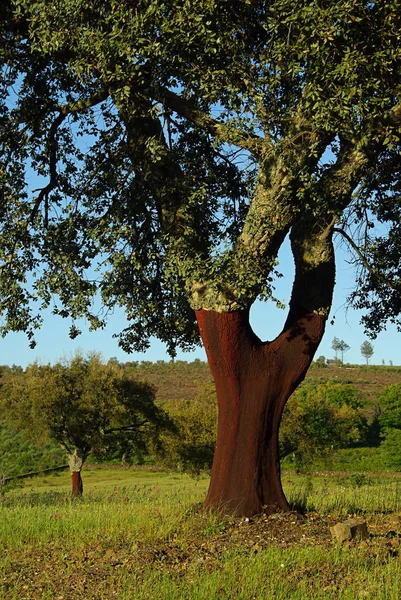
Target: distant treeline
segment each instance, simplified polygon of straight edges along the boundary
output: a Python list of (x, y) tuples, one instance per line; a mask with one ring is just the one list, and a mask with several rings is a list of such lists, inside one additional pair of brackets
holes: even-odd
[[(401, 469), (401, 461), (398, 457), (398, 449), (401, 445), (401, 415), (397, 411), (401, 404), (400, 367), (369, 365), (323, 365), (314, 362), (305, 381), (289, 401), (284, 413), (280, 436), (281, 448), (285, 466), (297, 469), (328, 464), (343, 457), (352, 465), (365, 469)], [(207, 363), (198, 359), (192, 362), (178, 361), (139, 362), (131, 361), (119, 364), (127, 372), (155, 387), (156, 401), (169, 414), (176, 425), (176, 430), (165, 431), (158, 443), (150, 443), (146, 454), (134, 457), (141, 462), (163, 463), (171, 467), (196, 471), (210, 467), (213, 455), (217, 416), (214, 387)], [(28, 441), (23, 432), (16, 432), (9, 423), (0, 423), (0, 477), (11, 477), (30, 472), (51, 469), (65, 464), (65, 452), (51, 440), (44, 440), (39, 444)], [(9, 377), (24, 375), (24, 368), (14, 365), (0, 367), (0, 385)], [(117, 452), (105, 455), (104, 461), (122, 461)]]

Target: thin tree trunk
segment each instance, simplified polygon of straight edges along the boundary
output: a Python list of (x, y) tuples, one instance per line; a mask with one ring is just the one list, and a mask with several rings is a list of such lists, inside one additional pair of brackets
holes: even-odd
[(71, 471), (72, 487), (72, 496), (75, 497), (81, 496), (83, 493), (83, 484), (80, 471), (73, 471), (72, 473)]
[(73, 453), (68, 454), (69, 465), (71, 473), (72, 489), (72, 496), (75, 497), (81, 496), (83, 492), (83, 485), (81, 475), (81, 470), (86, 457), (85, 453), (79, 448), (75, 448)]
[(274, 342), (262, 343), (249, 326), (249, 310), (225, 313), (203, 310), (197, 311), (197, 319), (216, 387), (218, 406), (218, 434), (209, 490), (204, 507), (222, 510), (228, 513), (247, 516), (265, 511), (270, 513), (278, 509), (288, 510), (288, 504), (281, 486), (278, 438), (279, 425), (285, 403), (305, 375), (324, 331), (325, 318), (315, 313), (299, 308), (297, 312), (292, 309), (283, 332)]

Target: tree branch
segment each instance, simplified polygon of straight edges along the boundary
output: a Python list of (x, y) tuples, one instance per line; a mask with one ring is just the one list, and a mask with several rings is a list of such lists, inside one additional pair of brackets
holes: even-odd
[(295, 275), (290, 304), (302, 306), (313, 312), (321, 315), (327, 318), (331, 307), (335, 276), (335, 260), (332, 239), (332, 233), (335, 220), (332, 215), (320, 219), (311, 214), (305, 213), (293, 227), (290, 236), (291, 246), (295, 264)]
[(107, 435), (111, 433), (118, 432), (130, 431), (135, 430), (149, 422), (146, 418), (145, 420), (142, 421), (137, 423), (126, 426), (114, 428), (109, 428), (111, 429), (104, 430), (104, 434)]
[(386, 113), (382, 119), (371, 117), (361, 129), (360, 133), (356, 139), (348, 139), (344, 137), (340, 137), (342, 147), (335, 163), (325, 171), (316, 186), (323, 188), (327, 195), (339, 197), (338, 210), (344, 210), (350, 203), (354, 195), (354, 191), (360, 182), (370, 165), (375, 163), (382, 148), (378, 138), (386, 136), (385, 125), (390, 123), (394, 126), (401, 126), (401, 103), (396, 105)]
[(223, 141), (240, 147), (247, 150), (256, 156), (260, 157), (264, 154), (273, 149), (272, 143), (256, 135), (228, 125), (218, 122), (209, 115), (197, 108), (190, 105), (185, 99), (164, 87), (156, 99), (167, 107), (206, 131), (214, 137), (218, 137)]
[(49, 182), (45, 187), (41, 189), (32, 209), (29, 221), (33, 222), (44, 199), (46, 206), (45, 225), (47, 225), (47, 205), (50, 192), (56, 187), (57, 181), (57, 154), (58, 146), (56, 137), (58, 129), (64, 120), (70, 115), (82, 112), (104, 101), (109, 95), (105, 89), (101, 89), (90, 97), (73, 102), (59, 107), (59, 113), (53, 122), (49, 130), (48, 137), (49, 162), (50, 178)]
[(390, 282), (385, 278), (379, 275), (372, 267), (369, 263), (366, 257), (360, 249), (346, 231), (341, 228), (333, 228), (333, 232), (341, 234), (352, 248), (359, 258), (364, 266), (375, 279), (384, 284), (390, 289), (394, 289)]

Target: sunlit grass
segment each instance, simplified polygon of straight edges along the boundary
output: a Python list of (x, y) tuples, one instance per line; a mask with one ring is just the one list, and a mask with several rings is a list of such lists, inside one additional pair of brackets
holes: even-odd
[(382, 478), (350, 476), (344, 477), (313, 477), (309, 475), (287, 476), (283, 476), (283, 487), (290, 505), (299, 510), (316, 511), (324, 515), (330, 514), (341, 517), (351, 514), (376, 513), (384, 513), (401, 511), (401, 480), (389, 477)]
[[(84, 495), (82, 499), (70, 500), (69, 473), (34, 478), (22, 488), (10, 491), (0, 502), (0, 600), (53, 600), (57, 598), (80, 600), (151, 600), (221, 600), (234, 598), (239, 600), (336, 599), (352, 600), (362, 598), (385, 600), (398, 600), (401, 596), (401, 562), (398, 553), (385, 545), (375, 545), (375, 537), (355, 545), (340, 547), (330, 540), (323, 546), (312, 539), (303, 545), (285, 545), (278, 540), (256, 551), (249, 545), (232, 548), (221, 545), (209, 551), (209, 539), (213, 546), (225, 530), (225, 520), (201, 510), (208, 483), (206, 476), (196, 480), (184, 474), (133, 470), (110, 470), (88, 469), (84, 474)], [(363, 513), (371, 526), (381, 513), (401, 513), (401, 482), (397, 478), (315, 477), (283, 473), (283, 482), (287, 497), (297, 508), (340, 517)], [(165, 547), (177, 561), (164, 562), (164, 555), (157, 552)], [(206, 543), (206, 551), (191, 556), (192, 548), (202, 548)], [(54, 560), (54, 568), (45, 568)]]
[[(49, 477), (32, 480), (30, 487), (15, 490), (4, 496), (0, 504), (0, 542), (13, 548), (22, 542), (26, 544), (45, 543), (56, 540), (67, 546), (90, 544), (103, 539), (116, 539), (119, 543), (134, 543), (137, 539), (151, 543), (155, 540), (166, 539), (173, 535), (186, 535), (195, 521), (186, 518), (188, 511), (193, 513), (193, 507), (200, 504), (205, 495), (208, 479), (195, 480), (184, 474), (157, 473), (125, 471), (101, 471), (105, 483), (99, 484), (99, 471), (87, 472), (85, 492), (83, 498), (71, 499), (66, 485), (55, 486), (55, 481), (60, 481), (60, 477)], [(203, 520), (216, 518), (202, 513)]]
[(248, 554), (232, 553), (223, 558), (222, 567), (211, 572), (196, 566), (187, 573), (185, 578), (173, 576), (165, 570), (157, 571), (148, 570), (144, 576), (147, 585), (129, 587), (122, 599), (149, 600), (156, 597), (161, 600), (217, 600), (233, 598), (240, 600), (301, 600), (312, 599), (331, 600), (364, 598), (386, 600), (398, 600), (401, 596), (401, 563), (397, 561), (386, 563), (380, 558), (373, 559), (363, 550), (355, 548), (345, 550), (337, 547), (323, 553), (321, 548), (314, 547), (283, 550), (276, 547), (272, 547), (258, 554)]

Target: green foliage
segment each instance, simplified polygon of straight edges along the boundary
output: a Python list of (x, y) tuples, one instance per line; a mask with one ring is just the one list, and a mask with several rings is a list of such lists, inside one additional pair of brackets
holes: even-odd
[(354, 485), (358, 488), (362, 487), (363, 486), (372, 484), (371, 483), (371, 481), (366, 475), (359, 473), (355, 474), (354, 474), (349, 478), (352, 485)]
[(161, 433), (161, 447), (158, 451), (158, 459), (168, 466), (196, 473), (211, 467), (214, 453), (217, 429), (217, 415), (216, 396), (214, 384), (210, 383), (202, 386), (198, 395), (192, 400), (167, 404), (163, 406), (176, 425), (177, 429), (176, 433), (167, 432)]
[(400, 449), (401, 437), (401, 384), (393, 384), (384, 389), (377, 399), (380, 412), (378, 419), (380, 426), (380, 431), (382, 439), (380, 446), (380, 452), (387, 467), (394, 470), (400, 470), (401, 466), (401, 453)]
[(319, 385), (306, 385), (299, 389), (289, 400), (284, 410), (280, 432), (280, 451), (282, 458), (292, 453), (297, 469), (311, 461), (316, 453), (323, 455), (329, 453), (334, 449), (345, 448), (362, 442), (366, 433), (367, 424), (361, 410), (362, 406), (361, 398), (357, 389), (350, 385), (329, 382)]
[(62, 445), (70, 457), (78, 450), (83, 462), (90, 453), (101, 455), (112, 448), (126, 454), (136, 449), (145, 449), (147, 436), (155, 435), (161, 426), (172, 426), (165, 413), (154, 404), (155, 395), (154, 390), (149, 384), (138, 381), (126, 375), (121, 367), (113, 361), (105, 364), (97, 354), (87, 358), (77, 355), (69, 361), (52, 366), (33, 364), (27, 368), (23, 374), (7, 378), (1, 389), (0, 413), (18, 428), (34, 439), (45, 440), (49, 438)]
[[(119, 338), (123, 348), (145, 349), (152, 334), (165, 341), (172, 356), (177, 346), (187, 348), (200, 341), (192, 309), (246, 310), (257, 297), (271, 298), (278, 250), (290, 230), (297, 231), (292, 243), (300, 283), (294, 293), (310, 290), (311, 309), (327, 315), (332, 295), (320, 286), (310, 266), (327, 264), (329, 235), (345, 210), (344, 229), (351, 223), (366, 230), (366, 252), (379, 262), (381, 248), (384, 271), (389, 270), (395, 294), (388, 294), (388, 316), (397, 320), (399, 234), (399, 148), (400, 14), (397, 0), (384, 2), (289, 0), (225, 2), (105, 2), (74, 0), (50, 3), (46, 0), (9, 0), (1, 11), (0, 66), (0, 182), (3, 198), (0, 220), (0, 311), (3, 317), (1, 332), (25, 330), (31, 342), (43, 309), (51, 305), (54, 313), (68, 319), (86, 315), (91, 328), (101, 327), (104, 319), (92, 310), (92, 298), (99, 293), (107, 310), (118, 303), (125, 308), (130, 324)], [(387, 287), (375, 269), (367, 278), (363, 297), (369, 309), (370, 296), (366, 291)], [(40, 179), (41, 190), (31, 191), (25, 178), (25, 161)], [(373, 231), (376, 220), (389, 224), (388, 237)], [(386, 319), (383, 311), (376, 311), (373, 329)], [(80, 333), (72, 324), (71, 336)], [(327, 276), (333, 284), (334, 271)]]
[(384, 430), (383, 435), (383, 440), (380, 446), (380, 452), (387, 467), (394, 471), (401, 471), (401, 429), (391, 429), (389, 428)]
[(22, 431), (18, 432), (7, 423), (3, 422), (0, 425), (0, 474), (6, 478), (31, 472), (35, 472), (60, 466), (65, 464), (65, 453), (58, 445), (50, 441), (39, 445), (31, 442)]
[(338, 357), (337, 356), (338, 351), (340, 350), (341, 342), (337, 337), (334, 337), (332, 343), (331, 348), (334, 350), (335, 354), (335, 359), (337, 360)]
[(377, 400), (379, 407), (382, 411), (379, 417), (380, 427), (387, 428), (401, 429), (401, 384), (394, 384), (385, 388), (382, 393), (378, 396)]
[[(367, 472), (374, 473), (383, 472), (387, 470), (386, 466), (381, 455), (379, 447), (356, 447), (337, 449), (333, 449), (328, 456), (324, 454), (323, 455), (315, 454), (307, 465), (308, 469), (317, 471), (328, 470), (336, 472)], [(285, 460), (284, 467), (293, 468), (293, 465)]]
[(327, 368), (326, 359), (323, 355), (321, 355), (311, 364), (312, 368)]

